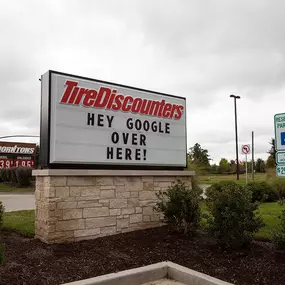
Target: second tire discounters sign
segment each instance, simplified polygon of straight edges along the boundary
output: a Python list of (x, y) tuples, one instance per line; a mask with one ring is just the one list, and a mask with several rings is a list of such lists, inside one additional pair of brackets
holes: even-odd
[(182, 168), (186, 166), (186, 100), (183, 98), (155, 92), (76, 76), (53, 71), (49, 71), (42, 76), (41, 145), (43, 149), (40, 162), (46, 166), (60, 164), (103, 165), (145, 166)]

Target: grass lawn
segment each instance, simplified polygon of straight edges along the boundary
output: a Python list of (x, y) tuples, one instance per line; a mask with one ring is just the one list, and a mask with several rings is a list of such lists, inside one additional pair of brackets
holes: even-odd
[[(211, 185), (218, 182), (223, 181), (234, 181), (239, 184), (244, 185), (246, 184), (246, 176), (245, 174), (241, 174), (240, 176), (240, 180), (237, 181), (236, 178), (236, 174), (232, 175), (234, 174), (227, 175), (217, 174), (210, 175), (212, 174), (207, 174), (209, 175), (201, 175), (199, 178), (199, 183), (202, 184), (206, 184)], [(267, 180), (271, 178), (265, 173), (256, 173), (254, 177), (254, 181), (260, 182), (261, 181), (269, 181)], [(250, 172), (248, 175), (248, 182), (252, 181), (252, 177)]]
[(35, 211), (33, 210), (25, 210), (21, 211), (17, 211), (9, 212), (4, 213), (4, 217), (3, 222), (4, 229), (14, 231), (22, 234), (28, 237), (33, 237), (35, 231), (34, 227), (35, 221)]
[(271, 203), (265, 203), (261, 204), (259, 208), (259, 212), (261, 215), (265, 224), (265, 227), (261, 228), (260, 231), (255, 234), (255, 237), (259, 239), (270, 239), (272, 234), (272, 230), (276, 229), (279, 225), (280, 223), (278, 218), (281, 214), (282, 210), (284, 210), (285, 206), (278, 205), (277, 203), (273, 202)]
[(34, 189), (32, 187), (24, 188), (20, 188), (14, 187), (9, 184), (5, 183), (0, 183), (0, 193), (19, 193), (34, 192)]

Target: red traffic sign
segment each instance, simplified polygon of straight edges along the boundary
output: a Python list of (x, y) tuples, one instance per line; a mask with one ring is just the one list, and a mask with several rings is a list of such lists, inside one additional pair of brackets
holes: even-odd
[(244, 145), (242, 145), (242, 154), (249, 154), (250, 152), (250, 145), (248, 144)]

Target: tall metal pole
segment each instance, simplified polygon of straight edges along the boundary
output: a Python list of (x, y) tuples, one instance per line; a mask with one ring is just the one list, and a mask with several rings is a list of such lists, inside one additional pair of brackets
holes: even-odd
[(236, 151), (237, 167), (237, 180), (239, 180), (239, 164), (238, 149), (238, 141), (237, 126), (237, 111), (236, 102), (236, 98), (234, 98), (235, 114), (235, 129), (236, 145)]
[(252, 131), (252, 181), (254, 181), (254, 131)]
[(232, 95), (229, 96), (232, 98), (234, 98), (235, 117), (235, 131), (236, 147), (236, 153), (237, 169), (236, 168), (237, 176), (237, 180), (239, 180), (239, 166), (238, 149), (238, 141), (237, 124), (237, 114), (236, 99), (240, 99), (240, 96)]

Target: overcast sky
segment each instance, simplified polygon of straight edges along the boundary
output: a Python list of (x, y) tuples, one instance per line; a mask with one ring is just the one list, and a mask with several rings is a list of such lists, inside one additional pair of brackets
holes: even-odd
[[(223, 157), (230, 159), (235, 158), (234, 101), (228, 96), (233, 93), (242, 97), (238, 102), (238, 131), (240, 144), (251, 142), (251, 130), (255, 132), (256, 156), (266, 159), (270, 138), (274, 136), (273, 115), (285, 111), (285, 84), (285, 1), (255, 0), (246, 1), (216, 0), (180, 1), (159, 0), (73, 1), (15, 1), (0, 1), (0, 25), (1, 29), (0, 48), (0, 82), (1, 86), (0, 123), (0, 136), (19, 134), (39, 135), (40, 103), (40, 76), (50, 69), (182, 96), (187, 98), (187, 109), (188, 149), (197, 142), (204, 148), (208, 149), (211, 157), (216, 161)], [(24, 141), (37, 141), (37, 139), (28, 139)]]

